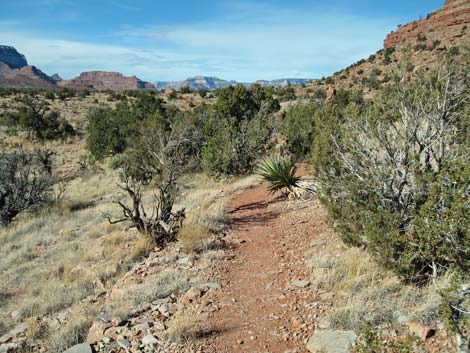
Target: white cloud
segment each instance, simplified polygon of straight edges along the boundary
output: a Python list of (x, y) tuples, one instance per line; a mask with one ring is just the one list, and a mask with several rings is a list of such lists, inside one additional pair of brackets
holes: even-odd
[(381, 47), (382, 41), (389, 29), (393, 27), (395, 19), (374, 19), (362, 18), (349, 14), (310, 8), (300, 10), (282, 9), (259, 3), (254, 5), (243, 1), (227, 4), (227, 15), (223, 18), (209, 20), (203, 23), (189, 25), (183, 24), (169, 27), (155, 26), (137, 28), (127, 27), (105, 39), (119, 44), (112, 45), (52, 39), (35, 35), (30, 32), (23, 32), (3, 30), (0, 22), (0, 42), (12, 45), (27, 56), (29, 62), (49, 73), (57, 72), (66, 77), (76, 76), (82, 71), (95, 70), (120, 71), (127, 75), (134, 74), (146, 80), (175, 80), (201, 74), (242, 81), (288, 77), (318, 77), (328, 74), (374, 52)]

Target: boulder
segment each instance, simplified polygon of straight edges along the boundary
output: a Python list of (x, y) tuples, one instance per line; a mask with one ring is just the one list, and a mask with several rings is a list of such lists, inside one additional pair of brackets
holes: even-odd
[(320, 331), (314, 334), (309, 340), (307, 344), (307, 348), (310, 352), (315, 353), (349, 353), (355, 342), (357, 338), (356, 334), (352, 331), (342, 331), (327, 330), (323, 331)]

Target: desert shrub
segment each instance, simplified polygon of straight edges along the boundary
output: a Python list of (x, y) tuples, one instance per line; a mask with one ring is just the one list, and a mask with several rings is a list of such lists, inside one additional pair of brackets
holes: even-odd
[(468, 146), (462, 137), (469, 133), (462, 130), (468, 103), (468, 70), (457, 69), (421, 77), (416, 81), (405, 84), (398, 81), (392, 89), (383, 90), (381, 98), (364, 111), (349, 111), (347, 119), (339, 131), (333, 131), (319, 133), (316, 144), (318, 172), (323, 181), (324, 199), (342, 237), (347, 243), (366, 246), (381, 264), (409, 281), (425, 281), (432, 275), (436, 276), (451, 268), (468, 268), (469, 234), (463, 229), (468, 229), (469, 209)]
[(301, 158), (310, 154), (313, 142), (314, 126), (314, 119), (315, 113), (318, 108), (317, 104), (311, 102), (302, 104), (298, 104), (291, 107), (285, 114), (282, 126), (282, 134), (286, 139), (286, 146), (288, 151), (297, 158)]
[(146, 124), (160, 125), (164, 129), (168, 129), (171, 124), (170, 116), (176, 116), (178, 111), (173, 110), (164, 105), (163, 100), (148, 93), (139, 94), (133, 103), (126, 102), (120, 103), (113, 109), (103, 107), (91, 109), (87, 115), (87, 148), (96, 159), (100, 159), (125, 152), (130, 145), (134, 145), (138, 143), (138, 139), (141, 131)]
[(280, 101), (285, 102), (295, 100), (296, 96), (294, 88), (291, 86), (289, 85), (285, 87), (279, 87), (276, 91), (276, 93)]
[(430, 50), (433, 50), (437, 48), (441, 43), (441, 41), (437, 39), (433, 41), (432, 46), (430, 46)]
[(391, 63), (391, 56), (395, 51), (395, 47), (389, 47), (385, 49), (383, 63), (385, 65), (387, 65)]
[(355, 351), (358, 353), (411, 353), (416, 351), (415, 348), (417, 342), (416, 338), (409, 335), (394, 337), (388, 337), (376, 326), (368, 322), (359, 332), (359, 344)]
[(190, 306), (182, 309), (178, 311), (173, 318), (169, 323), (167, 332), (165, 333), (170, 341), (182, 342), (193, 340), (200, 336), (202, 332), (200, 325), (200, 317), (202, 313), (202, 307)]
[(137, 135), (137, 123), (130, 112), (127, 106), (121, 105), (116, 109), (102, 108), (92, 109), (87, 115), (88, 124), (87, 129), (88, 134), (87, 139), (87, 147), (90, 152), (95, 158), (100, 159), (107, 156), (122, 153), (126, 150), (130, 139)]
[(325, 100), (327, 98), (327, 94), (326, 90), (322, 89), (323, 88), (319, 88), (314, 91), (313, 98), (320, 100)]
[(452, 46), (454, 47), (450, 47), (447, 51), (447, 55), (450, 57), (456, 56), (459, 55), (460, 51), (459, 47), (457, 46)]
[(418, 44), (417, 43), (414, 47), (415, 52), (416, 51), (420, 51), (425, 50), (427, 49), (427, 45), (422, 43)]
[(209, 91), (207, 89), (201, 88), (197, 90), (198, 95), (202, 98), (205, 98), (207, 94)]
[(331, 77), (327, 77), (325, 81), (326, 84), (334, 84), (335, 82), (334, 78), (330, 76)]
[(21, 105), (19, 108), (17, 113), (10, 117), (20, 126), (20, 128), (28, 132), (30, 137), (35, 137), (41, 140), (48, 140), (58, 138), (64, 138), (68, 136), (74, 135), (75, 132), (73, 127), (68, 123), (66, 119), (62, 118), (57, 111), (49, 111), (46, 103), (36, 98), (31, 98), (27, 97), (21, 99)]
[(46, 151), (42, 151), (28, 152), (20, 151), (18, 152), (4, 152), (0, 153), (0, 224), (7, 225), (20, 213), (37, 209), (45, 204), (49, 201), (49, 191), (54, 181), (52, 174), (50, 156), (50, 152)]
[(216, 91), (217, 101), (213, 107), (202, 107), (195, 113), (198, 117), (196, 123), (202, 133), (199, 137), (199, 145), (201, 149), (201, 163), (204, 170), (214, 174), (241, 174), (250, 172), (253, 168), (257, 159), (269, 149), (270, 139), (274, 126), (273, 116), (280, 108), (279, 103), (268, 90), (258, 85), (254, 85), (249, 89), (242, 85), (223, 89)]

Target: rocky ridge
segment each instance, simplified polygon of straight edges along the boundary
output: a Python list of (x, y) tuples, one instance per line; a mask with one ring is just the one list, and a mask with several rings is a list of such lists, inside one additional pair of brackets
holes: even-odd
[(396, 32), (392, 32), (384, 39), (384, 47), (373, 54), (334, 74), (330, 77), (308, 83), (307, 89), (298, 88), (297, 93), (301, 95), (307, 95), (314, 98), (319, 90), (326, 92), (329, 99), (340, 89), (363, 91), (367, 98), (372, 98), (380, 87), (390, 81), (394, 74), (399, 73), (409, 80), (415, 77), (418, 71), (429, 71), (439, 67), (445, 56), (450, 56), (464, 63), (469, 61), (468, 48), (470, 44), (470, 0), (447, 0), (443, 7), (431, 13), (425, 18), (399, 27)]
[(57, 89), (55, 81), (50, 77), (34, 66), (24, 66), (18, 69), (11, 68), (6, 64), (0, 61), (0, 87), (23, 89)]
[(384, 48), (390, 48), (408, 42), (414, 43), (419, 36), (428, 36), (438, 38), (441, 46), (451, 46), (456, 44), (469, 33), (463, 28), (469, 23), (470, 13), (470, 2), (467, 0), (447, 0), (444, 6), (440, 9), (429, 14), (427, 18), (412, 22), (400, 27), (395, 31), (389, 34), (384, 41)]

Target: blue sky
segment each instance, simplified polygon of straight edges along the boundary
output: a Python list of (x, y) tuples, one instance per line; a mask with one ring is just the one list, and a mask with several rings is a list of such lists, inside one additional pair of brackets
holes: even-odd
[(328, 75), (380, 49), (386, 34), (401, 24), (417, 19), (442, 6), (444, 0), (363, 0), (359, 1), (333, 0), (282, 0), (196, 0), (153, 0), (0, 0), (0, 44), (12, 45), (25, 55), (29, 62), (49, 74), (58, 73), (65, 78), (77, 76), (80, 72), (94, 70), (117, 71), (149, 81), (179, 80), (198, 75), (217, 76), (221, 78), (243, 81), (289, 77), (316, 78)]

